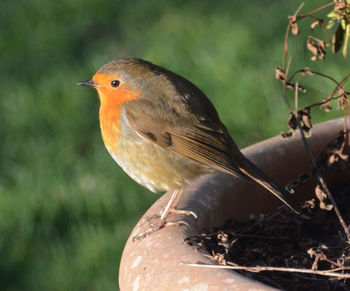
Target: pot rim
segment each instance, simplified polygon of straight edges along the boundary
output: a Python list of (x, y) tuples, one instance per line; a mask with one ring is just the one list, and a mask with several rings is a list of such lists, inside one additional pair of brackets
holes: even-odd
[[(149, 225), (135, 226), (125, 246), (120, 264), (119, 283), (121, 290), (246, 290), (252, 288), (260, 290), (275, 290), (275, 289), (230, 270), (218, 269), (194, 268), (180, 263), (194, 263), (213, 264), (203, 250), (199, 250), (184, 243), (184, 238), (209, 231), (213, 227), (222, 225), (228, 219), (234, 217), (240, 220), (247, 220), (250, 216), (269, 212), (276, 208), (281, 202), (260, 186), (253, 183), (246, 182), (227, 174), (221, 173), (203, 175), (186, 188), (178, 204), (178, 209), (192, 210), (198, 215), (197, 222), (191, 217), (179, 217), (191, 226), (188, 230), (182, 226), (166, 227), (141, 240), (132, 241), (132, 237), (146, 230)], [(247, 147), (241, 151), (277, 182), (283, 185), (298, 174), (309, 171), (311, 163), (305, 151), (300, 135), (298, 132), (294, 138), (287, 139), (277, 136)], [(337, 135), (344, 125), (344, 118), (338, 118), (315, 125), (308, 141), (311, 149), (314, 154), (325, 147), (333, 137)], [(165, 206), (170, 197), (170, 193), (166, 193), (152, 205), (140, 220), (155, 213)], [(310, 183), (300, 188), (296, 193), (299, 199), (305, 199), (314, 185)], [(173, 216), (168, 221), (178, 220), (179, 216)]]

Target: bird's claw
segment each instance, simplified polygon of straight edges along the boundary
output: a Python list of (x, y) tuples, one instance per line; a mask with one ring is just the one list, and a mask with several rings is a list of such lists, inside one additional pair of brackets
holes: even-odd
[[(173, 213), (174, 214), (179, 214), (188, 216), (192, 216), (195, 220), (196, 222), (198, 219), (198, 217), (195, 212), (188, 210), (173, 209), (169, 209), (168, 213), (166, 214), (168, 215)], [(146, 217), (141, 220), (137, 225), (140, 226), (144, 225), (145, 223), (158, 218), (162, 218), (161, 217), (164, 211), (164, 210), (163, 206), (159, 211), (152, 215)]]
[(144, 218), (139, 222), (138, 223), (137, 225), (140, 226), (154, 219), (159, 218), (161, 217), (164, 210), (163, 206), (159, 211), (152, 215), (148, 216)]
[(185, 226), (187, 229), (191, 227), (189, 225), (187, 222), (180, 220), (179, 221), (167, 222), (161, 222), (161, 221), (156, 224), (150, 224), (150, 228), (146, 230), (146, 231), (134, 236), (133, 235), (132, 241), (133, 241), (145, 238), (146, 237), (152, 233), (164, 227), (169, 226)]
[(185, 226), (186, 229), (189, 229), (190, 227), (190, 226), (187, 222), (180, 220), (178, 221), (169, 222), (165, 223), (164, 227), (165, 226)]
[(198, 217), (195, 212), (188, 210), (187, 210), (172, 209), (171, 208), (170, 213), (180, 214), (189, 216), (193, 216), (193, 217), (197, 222), (198, 218)]

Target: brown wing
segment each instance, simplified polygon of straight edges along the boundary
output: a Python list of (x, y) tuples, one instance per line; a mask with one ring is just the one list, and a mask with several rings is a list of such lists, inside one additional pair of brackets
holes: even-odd
[[(286, 204), (297, 213), (299, 213), (299, 202), (282, 188), (267, 176), (257, 167), (251, 162), (243, 156), (237, 147), (228, 134), (224, 126), (217, 128), (219, 124), (212, 124), (208, 122), (204, 125), (200, 123), (193, 123), (190, 119), (185, 120), (181, 119), (176, 123), (176, 114), (170, 114), (166, 119), (159, 119), (159, 114), (153, 114), (158, 111), (153, 109), (157, 107), (148, 108), (147, 102), (143, 104), (141, 100), (129, 102), (126, 108), (126, 114), (132, 128), (142, 136), (147, 139), (162, 147), (222, 172), (226, 172), (249, 181), (253, 180), (268, 190)], [(141, 101), (142, 106), (130, 106), (135, 103)]]
[(218, 119), (216, 114), (213, 118), (204, 118), (208, 115), (208, 111), (203, 112), (201, 120), (196, 116), (182, 104), (178, 104), (167, 108), (168, 104), (164, 104), (159, 108), (159, 102), (152, 102), (152, 100), (146, 100), (140, 99), (128, 103), (125, 107), (125, 112), (130, 124), (132, 128), (142, 136), (160, 146), (174, 152), (217, 170), (230, 173), (242, 178), (248, 179), (246, 175), (241, 172), (233, 162), (235, 159), (233, 156), (236, 151), (234, 149), (236, 146), (229, 135), (226, 129)]

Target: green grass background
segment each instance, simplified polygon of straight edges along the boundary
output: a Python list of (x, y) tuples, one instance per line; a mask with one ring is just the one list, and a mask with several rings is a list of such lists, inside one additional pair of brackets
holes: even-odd
[[(142, 214), (157, 197), (134, 182), (116, 165), (105, 149), (100, 136), (98, 118), (99, 101), (95, 92), (89, 88), (75, 87), (78, 81), (89, 79), (100, 66), (112, 59), (122, 57), (140, 57), (161, 65), (186, 77), (199, 86), (215, 104), (223, 121), (241, 148), (287, 129), (288, 112), (281, 98), (281, 84), (274, 79), (274, 67), (282, 64), (283, 38), (288, 16), (294, 13), (301, 1), (266, 0), (262, 1), (160, 1), (64, 0), (60, 1), (28, 0), (3, 0), (0, 13), (0, 82), (1, 86), (0, 109), (0, 290), (118, 290), (118, 269), (123, 247), (130, 232)], [(329, 56), (324, 63), (309, 63), (310, 55), (303, 44), (310, 22), (305, 22), (299, 44), (291, 45), (293, 56), (292, 69), (305, 64), (339, 79), (347, 72), (349, 63), (340, 56)], [(300, 100), (300, 104), (308, 104), (327, 96), (332, 88), (328, 82), (311, 79), (309, 83), (311, 95)], [(317, 122), (343, 114), (339, 111), (329, 115), (314, 110), (313, 121)], [(308, 11), (327, 1), (309, 0), (302, 11)]]

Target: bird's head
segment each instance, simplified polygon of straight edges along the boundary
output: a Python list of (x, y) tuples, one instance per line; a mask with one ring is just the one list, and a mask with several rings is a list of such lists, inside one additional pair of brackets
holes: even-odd
[(146, 88), (148, 92), (155, 83), (159, 84), (160, 79), (159, 77), (167, 71), (153, 64), (143, 60), (134, 58), (129, 58), (125, 59), (117, 59), (110, 62), (101, 67), (96, 73), (91, 80), (90, 80), (80, 82), (76, 85), (94, 87), (98, 92), (100, 99), (102, 105), (113, 102), (124, 103), (136, 99), (140, 97), (143, 89)]

